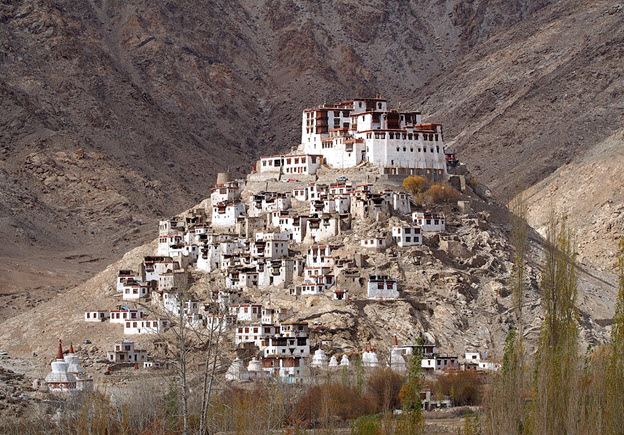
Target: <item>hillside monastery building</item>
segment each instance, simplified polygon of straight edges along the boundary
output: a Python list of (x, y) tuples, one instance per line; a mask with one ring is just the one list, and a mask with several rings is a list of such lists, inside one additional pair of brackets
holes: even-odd
[(441, 124), (422, 123), (420, 112), (389, 110), (385, 99), (377, 97), (373, 99), (357, 99), (304, 110), (302, 116), (302, 146), (305, 153), (311, 155), (321, 155), (325, 164), (335, 168), (345, 168), (354, 167), (364, 161), (383, 168), (386, 174), (404, 174), (441, 175), (446, 174), (446, 164)]

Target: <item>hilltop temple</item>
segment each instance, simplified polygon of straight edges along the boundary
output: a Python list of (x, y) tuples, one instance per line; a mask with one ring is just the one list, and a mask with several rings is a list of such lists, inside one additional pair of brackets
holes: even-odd
[(421, 112), (389, 110), (387, 106), (387, 100), (377, 97), (373, 99), (356, 99), (332, 105), (325, 104), (318, 107), (304, 110), (302, 117), (302, 136), (301, 141), (304, 153), (311, 155), (321, 155), (324, 163), (334, 168), (345, 168), (354, 167), (364, 162), (384, 168), (384, 172), (390, 174), (429, 174), (442, 175), (446, 173), (446, 162), (441, 124), (421, 123)]

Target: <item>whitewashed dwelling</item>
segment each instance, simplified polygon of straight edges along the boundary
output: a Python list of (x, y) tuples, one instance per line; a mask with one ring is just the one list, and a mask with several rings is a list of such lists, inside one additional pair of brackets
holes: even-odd
[(442, 213), (435, 213), (417, 212), (412, 213), (413, 222), (422, 228), (422, 231), (431, 232), (440, 232), (445, 231), (445, 215)]
[(263, 370), (268, 373), (268, 375), (286, 383), (302, 383), (310, 374), (309, 369), (306, 364), (306, 357), (299, 355), (271, 355), (261, 359)]
[(387, 275), (370, 275), (369, 277), (367, 295), (369, 299), (395, 299), (399, 297), (398, 286), (396, 281)]
[(262, 317), (262, 304), (234, 304), (229, 306), (229, 315), (236, 315), (236, 322), (257, 322), (261, 321)]
[(287, 176), (306, 175), (314, 175), (322, 163), (322, 156), (315, 154), (301, 154), (297, 155), (285, 155), (262, 157), (258, 163), (257, 169), (259, 173), (268, 173), (283, 174)]
[(228, 228), (235, 227), (239, 217), (244, 217), (246, 210), (245, 205), (241, 202), (224, 202), (212, 205), (212, 215), (211, 220), (213, 228)]
[(387, 248), (387, 241), (385, 236), (379, 236), (377, 237), (373, 237), (362, 239), (360, 242), (361, 247), (365, 248), (370, 249), (382, 250)]
[(459, 359), (457, 356), (444, 356), (436, 354), (427, 358), (423, 358), (421, 361), (421, 367), (426, 371), (460, 370)]
[(116, 323), (123, 324), (127, 320), (131, 320), (140, 319), (144, 317), (144, 313), (142, 309), (137, 309), (123, 308), (125, 309), (111, 310), (110, 313), (110, 323)]
[(142, 363), (148, 360), (148, 354), (147, 350), (141, 349), (136, 349), (133, 340), (124, 339), (124, 340), (115, 343), (112, 351), (107, 351), (107, 360), (111, 362), (120, 363)]
[(106, 311), (87, 311), (89, 312), (85, 312), (85, 321), (88, 322), (104, 322), (109, 317), (109, 313)]
[(142, 320), (130, 321), (126, 321), (124, 324), (124, 335), (149, 334), (156, 334), (161, 333), (165, 331), (171, 327), (170, 321), (166, 319), (140, 319)]
[(422, 245), (422, 239), (421, 228), (416, 226), (401, 226), (397, 227), (392, 227), (392, 236), (395, 243), (401, 248), (406, 247), (417, 246)]

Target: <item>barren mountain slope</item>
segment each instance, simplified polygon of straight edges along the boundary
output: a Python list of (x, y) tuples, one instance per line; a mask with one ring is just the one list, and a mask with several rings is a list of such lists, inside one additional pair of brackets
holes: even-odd
[(624, 127), (605, 140), (594, 146), (568, 164), (564, 165), (548, 177), (525, 191), (529, 223), (541, 233), (545, 234), (551, 209), (557, 210), (567, 216), (568, 225), (575, 230), (576, 240), (580, 263), (588, 264), (601, 271), (614, 271), (619, 239), (624, 235), (624, 148)]
[[(187, 2), (143, 0), (122, 1), (13, 0), (0, 4), (0, 188), (3, 209), (0, 230), (0, 257), (8, 261), (0, 272), (17, 290), (25, 279), (34, 287), (45, 286), (47, 273), (59, 274), (59, 282), (73, 283), (147, 237), (142, 224), (175, 213), (204, 197), (218, 167), (244, 173), (258, 153), (287, 149), (298, 142), (299, 112), (302, 107), (332, 100), (380, 92), (396, 104), (482, 41), (527, 17), (548, 2), (456, 1), (446, 3), (381, 1), (367, 3), (338, 1), (308, 2), (290, 0)], [(21, 268), (48, 269), (38, 278)]]
[(454, 147), (480, 180), (490, 186), (499, 197), (505, 199), (547, 177), (558, 168), (595, 147), (624, 124), (624, 72), (621, 67), (624, 56), (624, 5), (618, 2), (597, 0), (588, 1), (566, 0), (549, 5), (525, 20), (478, 46), (451, 69), (433, 79), (417, 93), (412, 101), (420, 104), (430, 118), (444, 122), (447, 142), (454, 139)]

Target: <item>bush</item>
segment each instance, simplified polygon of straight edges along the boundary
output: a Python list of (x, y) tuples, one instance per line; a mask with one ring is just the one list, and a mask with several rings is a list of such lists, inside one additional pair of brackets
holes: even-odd
[(424, 192), (427, 188), (428, 183), (426, 178), (419, 176), (411, 176), (404, 179), (402, 185), (405, 190), (412, 195), (416, 195), (416, 194)]
[(295, 413), (297, 422), (304, 427), (315, 427), (318, 422), (325, 419), (336, 417), (344, 421), (359, 417), (374, 410), (374, 406), (365, 398), (361, 396), (355, 388), (337, 383), (333, 383), (309, 388), (306, 392), (297, 402), (295, 406)]
[(482, 396), (482, 376), (476, 371), (467, 370), (463, 371), (451, 372), (444, 374), (438, 378), (437, 387), (440, 393), (451, 398), (455, 406), (472, 405), (480, 405)]
[(460, 194), (451, 186), (447, 183), (442, 184), (436, 183), (431, 186), (425, 193), (424, 195), (427, 202), (438, 203), (453, 202), (458, 200), (460, 198)]
[(371, 375), (368, 381), (368, 390), (372, 400), (376, 405), (377, 411), (386, 411), (398, 408), (399, 404), (399, 395), (404, 382), (401, 376), (389, 368), (382, 369), (378, 367)]
[(359, 418), (353, 421), (351, 427), (351, 433), (359, 435), (377, 435), (382, 433), (381, 428), (381, 424), (380, 419), (378, 415), (367, 415)]

